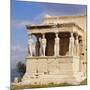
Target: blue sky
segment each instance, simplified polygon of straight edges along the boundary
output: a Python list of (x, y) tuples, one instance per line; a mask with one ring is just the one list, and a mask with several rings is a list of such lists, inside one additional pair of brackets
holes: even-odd
[(64, 4), (52, 3), (48, 3), (32, 2), (28, 2), (22, 1), (10, 0), (12, 1), (11, 4), (11, 52), (12, 50), (11, 55), (11, 66), (12, 64), (11, 68), (14, 68), (16, 64), (17, 61), (24, 61), (27, 53), (27, 41), (28, 39), (26, 30), (25, 25), (30, 24), (37, 24), (41, 23), (42, 19), (45, 14), (49, 14), (53, 16), (74, 15), (86, 15), (86, 6), (84, 5), (76, 5)]

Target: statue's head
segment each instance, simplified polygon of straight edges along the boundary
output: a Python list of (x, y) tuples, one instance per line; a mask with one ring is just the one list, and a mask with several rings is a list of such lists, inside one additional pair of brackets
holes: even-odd
[(71, 32), (71, 37), (73, 37), (73, 32)]
[(39, 37), (39, 41), (41, 41), (41, 37)]
[(45, 38), (45, 34), (44, 33), (42, 37)]
[(58, 37), (58, 33), (56, 33), (56, 37)]

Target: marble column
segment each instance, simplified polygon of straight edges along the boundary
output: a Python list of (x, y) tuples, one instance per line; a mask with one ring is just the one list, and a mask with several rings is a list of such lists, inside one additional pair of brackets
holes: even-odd
[(32, 35), (30, 33), (28, 41), (29, 49), (29, 55), (32, 56)]
[(76, 52), (76, 56), (80, 55), (79, 54), (79, 45), (78, 36), (77, 34), (75, 42)]
[(71, 32), (71, 36), (69, 40), (69, 55), (72, 56), (74, 55), (74, 39), (73, 32)]
[(39, 50), (39, 55), (42, 56), (43, 56), (42, 53), (42, 41), (41, 37), (39, 37), (39, 41), (40, 45)]
[(45, 37), (45, 34), (42, 34), (42, 43), (41, 41), (42, 47), (42, 55), (45, 56), (46, 47), (47, 41)]
[(54, 54), (55, 56), (59, 56), (59, 52), (60, 50), (59, 46), (60, 42), (59, 44), (60, 40), (59, 36), (58, 38), (58, 33), (56, 33), (55, 41), (54, 48)]

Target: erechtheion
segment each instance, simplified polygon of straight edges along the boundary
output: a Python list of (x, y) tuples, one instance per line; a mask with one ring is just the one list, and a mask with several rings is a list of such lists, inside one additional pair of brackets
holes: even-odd
[[(23, 78), (22, 77), (22, 82), (28, 84), (40, 84), (57, 83), (55, 84), (61, 83), (65, 83), (63, 82), (74, 84), (78, 84), (83, 80), (86, 78), (86, 16), (82, 15), (83, 16), (55, 16), (45, 15), (43, 18), (42, 23), (38, 25), (27, 25), (26, 27), (28, 35), (28, 54), (26, 58), (26, 72)], [(32, 42), (32, 35), (35, 35), (37, 39), (36, 43), (35, 44), (35, 55), (33, 55), (32, 50), (33, 45)]]

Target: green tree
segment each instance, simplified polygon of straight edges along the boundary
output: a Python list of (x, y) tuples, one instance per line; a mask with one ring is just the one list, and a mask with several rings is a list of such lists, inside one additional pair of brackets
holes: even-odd
[(19, 73), (20, 77), (21, 78), (22, 78), (26, 71), (26, 65), (20, 61), (19, 61), (16, 66), (17, 68), (17, 72)]

